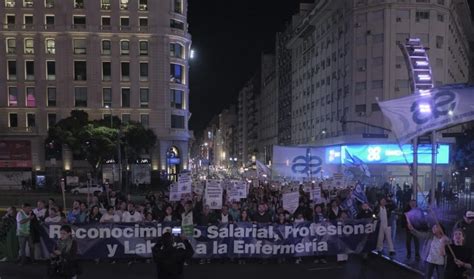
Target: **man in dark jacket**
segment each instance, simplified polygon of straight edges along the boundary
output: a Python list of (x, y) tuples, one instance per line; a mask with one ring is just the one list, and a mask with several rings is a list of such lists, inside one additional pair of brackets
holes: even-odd
[(184, 262), (192, 257), (194, 251), (189, 241), (185, 237), (181, 237), (181, 241), (175, 241), (170, 233), (167, 232), (162, 235), (161, 239), (158, 240), (156, 244), (152, 249), (153, 257), (157, 267), (157, 273), (159, 279), (183, 279), (183, 270)]
[(411, 215), (419, 214), (423, 214), (420, 209), (417, 208), (416, 201), (411, 199), (408, 205), (404, 210), (404, 214), (402, 220), (402, 225), (405, 229), (406, 235), (406, 241), (407, 259), (411, 259), (411, 242), (413, 239), (415, 250), (415, 256), (416, 260), (420, 260), (419, 248), (420, 246), (418, 237), (411, 232), (408, 225), (412, 223), (408, 219), (411, 213)]
[(257, 223), (270, 223), (272, 222), (272, 218), (269, 213), (267, 209), (266, 204), (262, 203), (261, 202), (258, 206), (258, 211), (254, 216), (252, 220)]

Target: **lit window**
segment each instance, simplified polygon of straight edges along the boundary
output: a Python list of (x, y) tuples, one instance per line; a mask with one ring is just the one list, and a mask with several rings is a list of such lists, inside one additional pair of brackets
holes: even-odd
[(10, 8), (16, 7), (15, 6), (15, 0), (6, 0), (5, 3), (5, 7)]
[(35, 1), (31, 0), (23, 0), (23, 7), (25, 7), (29, 8), (33, 7), (33, 2)]
[(17, 113), (9, 113), (9, 127), (15, 128), (18, 127), (18, 117)]
[(74, 0), (74, 8), (77, 9), (83, 9), (84, 7), (84, 0)]
[(36, 103), (35, 88), (33, 87), (27, 87), (26, 90), (26, 106), (29, 107), (36, 107)]
[(11, 107), (17, 107), (18, 105), (18, 92), (16, 87), (9, 87), (8, 90), (8, 94), (9, 96), (8, 101), (8, 105)]
[(31, 38), (26, 38), (24, 41), (24, 53), (27, 54), (34, 54), (34, 40)]
[(144, 11), (148, 10), (148, 0), (139, 0), (139, 11)]
[(102, 43), (102, 54), (106, 54), (107, 55), (111, 54), (111, 41), (109, 40), (103, 40)]
[(75, 107), (87, 107), (87, 88), (85, 87), (76, 87), (75, 90)]
[(56, 88), (54, 87), (48, 87), (47, 90), (47, 106), (50, 107), (56, 107), (57, 103), (56, 92)]
[(87, 53), (86, 46), (86, 40), (84, 39), (75, 39), (73, 40), (74, 48), (74, 54), (85, 54)]
[(46, 45), (46, 53), (49, 54), (55, 54), (55, 39), (51, 38), (47, 38), (45, 43)]
[(10, 54), (15, 54), (16, 52), (16, 39), (14, 38), (8, 38), (6, 39), (7, 49), (7, 53)]
[(103, 107), (107, 107), (111, 108), (112, 106), (112, 92), (111, 88), (103, 88)]
[(106, 10), (110, 10), (111, 6), (111, 0), (101, 0), (101, 9)]
[(45, 7), (48, 8), (53, 8), (54, 6), (54, 0), (45, 0)]
[(128, 62), (122, 62), (121, 65), (121, 80), (124, 81), (129, 81), (130, 79), (130, 63)]
[(140, 51), (140, 55), (148, 55), (148, 41), (140, 41), (139, 44)]
[(129, 0), (120, 0), (120, 9), (123, 10), (128, 10), (128, 8)]
[(183, 67), (182, 65), (174, 64), (170, 64), (170, 82), (182, 84), (184, 84), (183, 71)]
[(27, 113), (27, 127), (31, 128), (36, 126), (35, 114), (33, 113)]
[(74, 79), (77, 81), (83, 81), (87, 80), (87, 66), (86, 61), (74, 61)]
[(143, 108), (147, 108), (149, 103), (149, 89), (147, 88), (140, 88), (140, 107)]
[(181, 0), (174, 0), (174, 12), (176, 13), (183, 14), (183, 1)]
[(29, 81), (34, 80), (35, 71), (34, 70), (34, 61), (25, 61), (25, 79)]
[(130, 106), (130, 89), (128, 88), (122, 88), (121, 97), (121, 106), (125, 108), (129, 108)]
[(129, 53), (130, 48), (130, 44), (128, 40), (123, 40), (120, 45), (121, 49), (121, 55), (128, 55)]
[(55, 61), (46, 61), (47, 76), (47, 80), (55, 80), (56, 78), (56, 67)]

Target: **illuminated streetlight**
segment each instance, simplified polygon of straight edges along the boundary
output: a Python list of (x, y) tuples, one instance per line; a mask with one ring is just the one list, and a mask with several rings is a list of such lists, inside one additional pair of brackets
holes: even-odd
[(194, 59), (196, 54), (195, 55), (195, 50), (191, 49), (190, 52), (190, 59)]

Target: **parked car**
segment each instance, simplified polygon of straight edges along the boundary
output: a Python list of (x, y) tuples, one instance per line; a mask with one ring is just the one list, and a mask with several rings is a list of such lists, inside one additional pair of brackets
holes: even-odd
[[(89, 194), (87, 193), (93, 194), (97, 194), (103, 192), (103, 190), (102, 186), (93, 184), (93, 185), (90, 186), (90, 188), (86, 185), (82, 185), (78, 187), (72, 188), (71, 191), (74, 195), (83, 194)], [(89, 193), (88, 191), (89, 190)]]

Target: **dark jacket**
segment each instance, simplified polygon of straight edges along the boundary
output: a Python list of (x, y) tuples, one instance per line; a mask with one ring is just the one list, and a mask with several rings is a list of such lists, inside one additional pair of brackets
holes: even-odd
[(272, 218), (268, 211), (261, 215), (260, 213), (256, 212), (252, 219), (252, 220), (257, 223), (270, 223), (272, 222)]
[(183, 272), (183, 266), (185, 261), (191, 258), (194, 253), (194, 251), (189, 241), (185, 240), (182, 242), (177, 242), (176, 245), (165, 247), (159, 239), (156, 244), (152, 249), (153, 257), (157, 267), (159, 279), (176, 279), (180, 278)]
[(337, 214), (333, 211), (331, 207), (328, 210), (328, 219), (331, 220), (336, 220), (340, 218), (342, 211), (342, 210), (340, 207)]
[(362, 209), (357, 215), (357, 219), (364, 219), (371, 218), (373, 217), (373, 213), (371, 209), (364, 210)]

